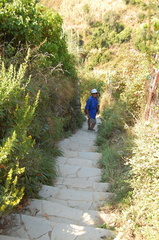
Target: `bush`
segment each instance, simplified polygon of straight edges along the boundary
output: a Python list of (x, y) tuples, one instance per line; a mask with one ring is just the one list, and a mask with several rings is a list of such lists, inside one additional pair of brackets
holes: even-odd
[(122, 43), (130, 41), (131, 37), (132, 29), (128, 28), (126, 28), (118, 34), (118, 38), (120, 43)]
[(136, 134), (135, 147), (133, 152), (134, 154), (132, 158), (128, 162), (131, 166), (132, 170), (131, 175), (132, 173), (131, 181), (130, 183), (133, 189), (133, 195), (132, 206), (125, 211), (127, 213), (125, 214), (127, 221), (131, 222), (131, 226), (128, 227), (132, 230), (134, 236), (138, 236), (142, 239), (149, 240), (149, 239), (156, 240), (158, 239), (159, 228), (158, 217), (159, 219), (158, 204), (159, 198), (158, 194), (159, 176), (159, 170), (158, 166), (159, 160), (159, 154), (158, 149), (159, 149), (158, 126), (158, 120), (157, 122), (153, 120), (149, 122), (145, 122), (141, 121), (137, 123), (134, 129)]
[(88, 14), (90, 12), (90, 8), (88, 4), (84, 4), (83, 6), (83, 10), (85, 14)]
[(0, 27), (0, 41), (5, 45), (3, 53), (5, 58), (10, 57), (9, 62), (13, 59), (19, 49), (23, 54), (25, 56), (28, 45), (32, 49), (36, 49), (36, 58), (40, 55), (37, 55), (37, 51), (45, 57), (41, 63), (41, 67), (46, 67), (50, 66), (55, 67), (61, 62), (61, 68), (65, 71), (70, 73), (75, 74), (74, 64), (71, 64), (72, 60), (72, 56), (68, 52), (64, 34), (62, 32), (62, 19), (58, 13), (46, 8), (38, 3), (34, 0), (27, 1), (23, 0), (8, 2), (3, 2), (0, 14), (0, 20), (2, 23)]
[(142, 1), (140, 0), (124, 0), (126, 4), (137, 5), (142, 3)]
[(138, 15), (138, 20), (139, 18), (138, 22), (140, 23), (147, 18), (146, 14), (142, 12), (141, 11)]
[(132, 141), (131, 135), (126, 131), (125, 124), (127, 115), (122, 113), (124, 113), (124, 107), (121, 108), (121, 104), (108, 107), (103, 111), (102, 116), (102, 122), (99, 126), (99, 128), (96, 143), (99, 147), (99, 149), (102, 153), (102, 157), (99, 162), (103, 169), (102, 181), (111, 183), (111, 191), (115, 193), (117, 197), (110, 203), (114, 203), (120, 202), (128, 196), (131, 189), (129, 181), (130, 173), (129, 174), (130, 169), (129, 165), (125, 165), (126, 158), (131, 155)]
[[(98, 91), (100, 95), (104, 90), (105, 88), (105, 85), (104, 80), (100, 77), (98, 78), (93, 74), (85, 72), (86, 73), (82, 72), (82, 76), (79, 78), (81, 79), (80, 86), (81, 101), (82, 109), (84, 108), (86, 101), (90, 95), (91, 89), (92, 89), (96, 88)], [(99, 95), (99, 99), (100, 101), (100, 97)]]
[[(3, 129), (1, 129), (0, 165), (1, 165), (0, 172), (0, 181), (1, 185), (0, 192), (0, 209), (1, 214), (5, 213), (10, 210), (19, 203), (23, 196), (24, 195), (26, 182), (22, 180), (25, 173), (25, 168), (28, 167), (24, 164), (26, 156), (29, 154), (34, 144), (32, 137), (28, 135), (27, 130), (32, 121), (39, 96), (38, 94), (35, 102), (31, 105), (29, 101), (29, 96), (25, 94), (26, 85), (28, 84), (28, 80), (24, 79), (24, 75), (27, 67), (26, 63), (21, 65), (18, 71), (11, 65), (8, 70), (4, 67), (4, 63), (1, 61), (0, 73), (1, 71), (0, 88), (0, 100), (1, 106), (0, 110), (1, 126), (3, 126)], [(35, 167), (32, 172), (36, 171)]]
[(143, 53), (152, 54), (153, 52), (157, 52), (159, 50), (158, 45), (156, 45), (157, 40), (158, 42), (158, 34), (156, 34), (156, 32), (158, 28), (158, 21), (154, 20), (154, 24), (153, 27), (154, 29), (149, 32), (148, 25), (144, 24), (143, 27), (144, 28), (138, 29), (136, 30), (135, 35), (134, 41), (134, 45), (137, 49)]
[(97, 136), (97, 144), (100, 145), (101, 139), (102, 138), (107, 140), (112, 137), (113, 134), (115, 130), (125, 131), (124, 130), (124, 121), (120, 115), (115, 112), (113, 107), (109, 107), (102, 112), (103, 119), (102, 123), (99, 127), (100, 138), (99, 140)]
[(148, 46), (148, 30), (145, 28), (141, 30), (137, 29), (139, 30), (136, 30), (136, 32), (135, 36), (136, 36), (134, 40), (134, 46), (143, 53), (147, 52)]
[(109, 11), (105, 13), (103, 17), (103, 19), (104, 25), (108, 26), (110, 30), (114, 30), (117, 31), (117, 29), (118, 29), (120, 25), (119, 23), (120, 15), (119, 15), (112, 11)]
[(127, 112), (135, 119), (139, 117), (143, 110), (143, 106), (144, 106), (146, 99), (146, 95), (145, 97), (146, 92), (145, 87), (146, 82), (145, 78), (149, 73), (149, 63), (147, 59), (145, 59), (145, 56), (140, 54), (136, 52), (132, 52), (134, 53), (128, 55), (127, 58), (125, 55), (125, 61), (127, 62), (127, 66), (125, 69), (124, 65), (120, 70), (111, 75), (111, 86), (110, 86), (112, 94), (113, 97), (120, 102), (121, 101), (126, 107), (126, 112)]

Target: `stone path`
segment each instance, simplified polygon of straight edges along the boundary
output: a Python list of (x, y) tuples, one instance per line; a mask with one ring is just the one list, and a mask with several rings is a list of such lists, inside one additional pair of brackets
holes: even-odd
[(70, 137), (60, 142), (59, 147), (63, 152), (63, 156), (57, 158), (57, 163), (58, 177), (54, 186), (49, 186), (43, 185), (39, 193), (42, 199), (32, 199), (30, 204), (25, 211), (24, 214), (18, 214), (12, 215), (12, 227), (6, 236), (0, 234), (0, 240), (79, 240), (89, 240), (112, 239), (114, 234), (109, 230), (101, 228), (102, 224), (107, 222), (107, 216), (101, 211), (99, 211), (99, 207), (112, 197), (112, 193), (109, 192), (109, 183), (100, 183), (102, 172), (98, 165), (101, 154), (96, 152), (97, 148), (94, 144), (96, 137), (96, 132), (86, 130), (88, 124), (84, 123), (83, 127)]

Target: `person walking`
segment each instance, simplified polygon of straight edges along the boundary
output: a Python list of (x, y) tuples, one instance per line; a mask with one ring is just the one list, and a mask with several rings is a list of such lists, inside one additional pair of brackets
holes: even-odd
[(92, 89), (91, 91), (91, 95), (88, 99), (86, 103), (85, 109), (88, 119), (88, 130), (96, 131), (94, 129), (94, 127), (96, 124), (96, 114), (99, 114), (99, 105), (97, 96), (98, 92), (96, 89)]

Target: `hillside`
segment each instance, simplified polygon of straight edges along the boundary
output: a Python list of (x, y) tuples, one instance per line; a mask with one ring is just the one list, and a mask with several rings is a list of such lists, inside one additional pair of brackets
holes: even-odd
[[(75, 55), (77, 60), (77, 68), (79, 72), (82, 97), (88, 95), (88, 91), (93, 87), (98, 88), (101, 94), (100, 104), (103, 120), (102, 124), (99, 129), (97, 142), (102, 152), (102, 158), (100, 162), (104, 170), (103, 181), (110, 181), (113, 190), (117, 195), (117, 205), (113, 203), (111, 207), (106, 205), (105, 212), (117, 216), (117, 220), (111, 222), (110, 227), (114, 227), (119, 234), (116, 239), (125, 240), (159, 240), (159, 234), (158, 190), (159, 182), (158, 163), (159, 165), (158, 152), (159, 147), (158, 144), (158, 119), (159, 117), (158, 94), (154, 94), (150, 105), (148, 105), (148, 95), (152, 88), (153, 79), (155, 79), (155, 72), (158, 72), (159, 66), (159, 62), (157, 58), (159, 51), (159, 6), (157, 0), (119, 0), (115, 1), (101, 0), (97, 1), (79, 0), (70, 0), (59, 1), (52, 5), (50, 0), (41, 0), (41, 3), (45, 4), (59, 12), (63, 19), (63, 28), (67, 35), (68, 47), (69, 51)], [(145, 121), (145, 109), (148, 106), (150, 111), (149, 121)]]
[[(99, 163), (102, 170), (102, 183), (108, 182), (111, 186), (111, 191), (116, 197), (112, 200), (111, 204), (105, 205), (102, 211), (109, 215), (113, 215), (113, 219), (101, 227), (115, 230), (119, 236), (118, 240), (159, 240), (159, 213), (158, 209), (159, 193), (159, 130), (158, 126), (159, 112), (159, 103), (157, 91), (157, 84), (159, 80), (159, 9), (158, 0), (118, 0), (114, 1), (102, 0), (97, 1), (79, 0), (18, 0), (6, 0), (0, 3), (1, 10), (0, 15), (0, 41), (1, 45), (0, 90), (1, 95), (0, 122), (1, 157), (0, 176), (1, 181), (0, 194), (0, 219), (6, 214), (10, 213), (17, 206), (19, 212), (22, 208), (21, 203), (25, 205), (25, 198), (37, 197), (40, 186), (54, 184), (57, 176), (56, 167), (56, 157), (62, 154), (58, 147), (58, 143), (61, 139), (69, 136), (80, 127), (85, 119), (81, 111), (90, 93), (90, 89), (96, 88), (98, 92), (101, 117), (101, 124), (99, 124), (96, 144), (102, 155)], [(40, 239), (46, 238), (40, 234)], [(0, 226), (4, 225), (2, 220)]]
[[(139, 50), (139, 52), (144, 52), (146, 47), (141, 45), (143, 40), (143, 44), (147, 44), (144, 40), (144, 38), (148, 38), (148, 29), (146, 34), (144, 31), (144, 24), (148, 24), (149, 7), (146, 3), (146, 1), (134, 0), (127, 1), (121, 0), (101, 0), (97, 1), (81, 0), (71, 0), (73, 1), (65, 0), (61, 1), (40, 0), (41, 3), (59, 12), (63, 19), (63, 27), (68, 37), (68, 47), (70, 52), (76, 55), (80, 62), (84, 63), (84, 66), (89, 70), (99, 71), (101, 69), (112, 69), (123, 63), (123, 58)], [(154, 6), (150, 6), (152, 15), (156, 14)]]
[(118, 13), (123, 13), (126, 9), (126, 4), (122, 1), (124, 0), (101, 0), (97, 1), (81, 0), (71, 0), (73, 1), (65, 0), (54, 1), (46, 0), (39, 1), (43, 4), (56, 10), (60, 13), (63, 18), (64, 22), (64, 26), (67, 28), (71, 28), (70, 27), (83, 30), (84, 28), (88, 27), (87, 22), (88, 13), (92, 21), (102, 21), (103, 17), (104, 14), (108, 11), (112, 10)]

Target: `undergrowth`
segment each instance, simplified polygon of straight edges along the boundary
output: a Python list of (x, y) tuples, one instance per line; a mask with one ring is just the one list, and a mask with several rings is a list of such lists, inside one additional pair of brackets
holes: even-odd
[(102, 123), (99, 127), (98, 135), (97, 138), (96, 143), (99, 147), (99, 149), (102, 153), (102, 157), (100, 161), (101, 167), (103, 168), (104, 172), (102, 177), (102, 181), (111, 183), (111, 191), (115, 193), (116, 197), (113, 204), (116, 204), (124, 200), (126, 196), (128, 196), (131, 189), (130, 185), (128, 180), (130, 176), (130, 166), (126, 164), (126, 160), (131, 154), (133, 144), (131, 132), (130, 132), (128, 127), (125, 123), (122, 115), (117, 112), (115, 107), (111, 107), (106, 109), (103, 113)]
[(115, 193), (115, 197), (108, 203), (104, 206), (103, 210), (111, 216), (111, 214), (115, 215), (112, 222), (110, 224), (110, 228), (113, 224), (117, 235), (117, 239), (124, 240), (131, 240), (135, 239), (142, 240), (159, 240), (159, 225), (158, 221), (159, 217), (158, 205), (159, 199), (159, 172), (158, 168), (159, 160), (159, 130), (157, 120), (151, 120), (147, 122), (142, 120), (138, 121), (134, 126), (127, 126), (124, 122), (123, 116), (112, 107), (105, 109), (103, 116), (101, 125), (99, 127), (97, 142), (99, 149), (102, 153), (102, 157), (100, 161), (101, 166), (103, 169), (103, 174), (102, 181), (111, 183), (111, 192)]

